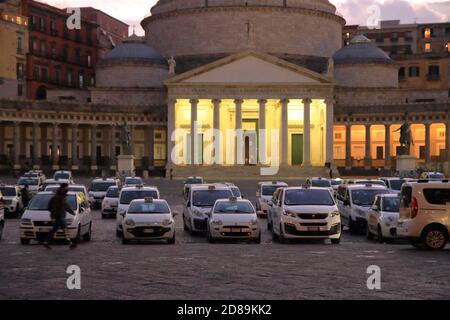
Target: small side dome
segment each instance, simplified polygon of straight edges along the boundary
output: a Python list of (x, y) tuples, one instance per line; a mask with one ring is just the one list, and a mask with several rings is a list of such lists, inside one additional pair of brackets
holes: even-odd
[(339, 86), (346, 87), (383, 88), (398, 88), (398, 71), (397, 66), (387, 53), (379, 48), (366, 37), (362, 35), (358, 35), (352, 39), (349, 45), (339, 50), (333, 55), (334, 65), (334, 77)]
[(133, 62), (138, 63), (150, 63), (160, 65), (167, 65), (167, 61), (158, 51), (144, 43), (143, 39), (134, 34), (131, 36), (121, 44), (111, 51), (105, 55), (105, 57), (98, 64), (108, 64)]
[(344, 64), (350, 64), (373, 63), (383, 63), (388, 64), (393, 63), (393, 61), (388, 54), (378, 47), (369, 39), (363, 35), (356, 35), (351, 41), (349, 45), (344, 47), (335, 53), (333, 57), (335, 65)]

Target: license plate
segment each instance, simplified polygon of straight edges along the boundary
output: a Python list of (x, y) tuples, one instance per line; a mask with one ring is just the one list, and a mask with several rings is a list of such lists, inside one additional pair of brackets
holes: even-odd
[(231, 232), (235, 232), (239, 233), (243, 230), (240, 228), (231, 228)]
[(43, 233), (51, 231), (47, 228), (40, 228), (39, 227), (38, 232)]
[(320, 227), (314, 226), (310, 227), (308, 227), (308, 231), (320, 231)]
[(154, 230), (152, 229), (146, 229), (145, 228), (144, 233), (150, 234), (154, 233)]

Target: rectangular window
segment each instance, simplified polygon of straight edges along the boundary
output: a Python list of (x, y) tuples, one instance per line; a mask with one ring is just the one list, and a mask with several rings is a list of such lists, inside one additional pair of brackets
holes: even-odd
[(419, 77), (420, 75), (420, 67), (418, 66), (411, 66), (413, 67), (409, 67), (409, 77)]
[(40, 21), (39, 27), (41, 32), (45, 32), (46, 30), (46, 23), (45, 18), (41, 17), (40, 17), (39, 21)]
[(425, 43), (424, 50), (424, 51), (428, 53), (431, 52), (432, 52), (432, 48), (431, 43)]
[(79, 76), (79, 88), (82, 89), (83, 89), (85, 85), (84, 76), (85, 75), (81, 74)]
[(430, 28), (426, 28), (425, 27), (424, 32), (423, 34), (424, 38), (428, 39), (432, 37), (432, 29)]
[(55, 79), (54, 79), (57, 85), (58, 84), (60, 83), (60, 71), (59, 69), (55, 69)]
[(17, 94), (19, 97), (23, 96), (23, 86), (22, 84), (18, 84), (17, 90)]
[(72, 86), (73, 81), (72, 77), (72, 73), (71, 71), (67, 71), (67, 84), (69, 87)]
[(402, 66), (399, 70), (399, 71), (398, 75), (400, 80), (403, 80), (405, 77), (405, 68), (403, 67)]
[(63, 50), (62, 57), (65, 62), (66, 61), (68, 60), (68, 46), (66, 45), (63, 46)]
[(34, 39), (33, 38), (32, 43), (31, 50), (32, 48), (32, 53), (37, 53), (38, 51), (38, 40)]
[(76, 62), (80, 63), (81, 61), (81, 50), (80, 48), (76, 48), (75, 51), (75, 56)]
[(22, 38), (23, 37), (19, 36), (17, 38), (17, 52), (18, 54), (22, 54), (23, 52), (23, 47)]
[(429, 66), (429, 75), (435, 75), (439, 76), (440, 72), (440, 67), (436, 65), (433, 65)]
[(34, 66), (33, 69), (33, 79), (39, 81), (40, 79), (40, 70), (38, 66)]
[(427, 202), (431, 204), (438, 205), (445, 205), (450, 202), (450, 189), (446, 189), (442, 188), (443, 189), (425, 189), (424, 188), (423, 193)]
[(18, 80), (22, 80), (24, 75), (24, 64), (19, 62), (19, 63), (16, 64), (16, 70), (17, 78)]
[(47, 81), (48, 79), (48, 69), (46, 68), (41, 68), (41, 80), (43, 81)]
[(52, 58), (56, 58), (57, 56), (57, 50), (56, 43), (53, 42), (51, 45), (51, 52)]
[(51, 34), (51, 35), (56, 36), (57, 34), (56, 26), (56, 22), (55, 20), (51, 20), (50, 24)]
[(46, 54), (46, 43), (42, 41), (41, 44), (41, 49), (40, 54), (41, 56), (45, 56)]
[(87, 56), (87, 63), (88, 67), (91, 67), (92, 61), (91, 60), (91, 56), (89, 53)]

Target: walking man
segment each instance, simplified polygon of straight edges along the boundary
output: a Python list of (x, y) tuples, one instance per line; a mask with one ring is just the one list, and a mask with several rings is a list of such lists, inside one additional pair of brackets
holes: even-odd
[(25, 208), (28, 206), (31, 196), (30, 198), (29, 187), (28, 185), (25, 185), (20, 191), (22, 203), (23, 204), (23, 208)]
[(68, 203), (66, 198), (68, 191), (68, 184), (64, 183), (57, 191), (55, 196), (50, 200), (49, 205), (50, 216), (53, 223), (53, 227), (49, 234), (47, 239), (44, 243), (44, 248), (51, 249), (49, 242), (53, 239), (56, 232), (60, 229), (64, 231), (67, 240), (70, 244), (71, 249), (75, 248), (77, 245), (76, 241), (71, 241), (67, 234), (67, 227), (65, 219), (66, 219), (66, 213), (73, 215), (75, 215), (74, 211), (70, 207)]

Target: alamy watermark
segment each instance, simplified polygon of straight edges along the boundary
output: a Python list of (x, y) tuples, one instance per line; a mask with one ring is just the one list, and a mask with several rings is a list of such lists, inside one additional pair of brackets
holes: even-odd
[(66, 283), (67, 289), (72, 290), (81, 290), (81, 269), (79, 266), (75, 265), (71, 265), (67, 267), (66, 272), (69, 275), (66, 281)]
[(375, 265), (370, 265), (367, 269), (366, 273), (370, 275), (369, 276), (366, 283), (369, 290), (381, 290), (381, 269), (379, 266)]

